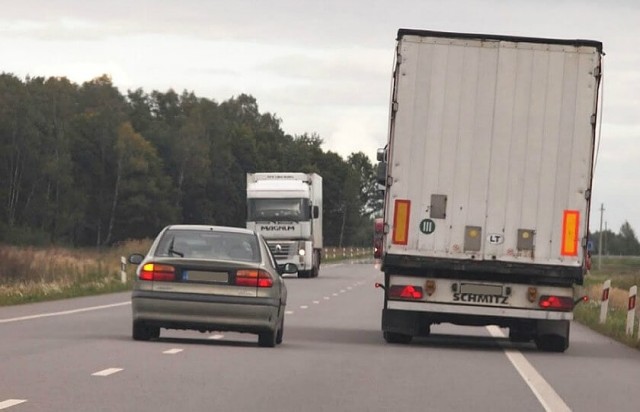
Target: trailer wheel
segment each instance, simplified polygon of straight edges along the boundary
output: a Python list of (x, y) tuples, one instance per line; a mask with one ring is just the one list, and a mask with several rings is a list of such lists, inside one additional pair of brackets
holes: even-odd
[(550, 352), (564, 352), (569, 346), (570, 321), (554, 321), (542, 320), (538, 322), (537, 329), (537, 333), (535, 340), (536, 345), (539, 350)]
[(312, 275), (312, 271), (298, 271), (298, 278), (310, 278)]
[(387, 343), (398, 344), (409, 344), (411, 341), (413, 337), (410, 335), (400, 333), (392, 332), (385, 332), (387, 331), (383, 332), (383, 337)]

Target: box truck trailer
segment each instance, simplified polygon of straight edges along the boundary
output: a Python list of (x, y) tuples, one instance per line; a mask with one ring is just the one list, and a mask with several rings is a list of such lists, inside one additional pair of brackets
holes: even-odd
[(384, 276), (384, 303), (381, 328), (386, 342), (407, 343), (415, 336), (428, 335), (432, 324), (495, 325), (509, 329), (509, 338), (514, 341), (534, 341), (540, 350), (563, 352), (568, 348), (573, 307), (579, 300), (574, 290), (582, 283), (587, 257), (588, 228), (601, 76), (602, 45), (599, 41), (551, 39), (399, 29), (397, 38), (387, 145), (378, 151), (379, 168), (378, 181), (385, 187), (383, 243), (381, 265)]

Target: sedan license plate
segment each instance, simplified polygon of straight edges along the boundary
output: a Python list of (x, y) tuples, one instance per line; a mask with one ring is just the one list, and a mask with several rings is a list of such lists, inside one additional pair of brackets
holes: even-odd
[(502, 286), (498, 285), (488, 285), (478, 284), (462, 283), (460, 287), (460, 292), (465, 293), (477, 295), (482, 295), (503, 296), (503, 290)]
[(201, 271), (195, 270), (191, 270), (183, 272), (183, 280), (195, 282), (206, 282), (227, 283), (229, 276), (228, 272)]

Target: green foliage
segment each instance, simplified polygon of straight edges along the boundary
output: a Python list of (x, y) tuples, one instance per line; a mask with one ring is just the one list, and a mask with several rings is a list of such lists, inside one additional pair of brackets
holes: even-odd
[(4, 72), (0, 77), (0, 179), (4, 184), (0, 186), (0, 240), (10, 243), (31, 244), (66, 244), (78, 246), (105, 246), (127, 239), (153, 236), (163, 226), (176, 223), (195, 223), (245, 226), (245, 175), (249, 172), (289, 171), (314, 172), (323, 176), (325, 213), (324, 218), (325, 245), (369, 245), (371, 241), (371, 215), (380, 209), (381, 203), (375, 196), (373, 167), (364, 153), (353, 154), (347, 162), (336, 154), (322, 150), (322, 139), (316, 134), (288, 135), (282, 130), (280, 119), (269, 113), (261, 113), (254, 97), (244, 94), (221, 103), (198, 97), (193, 92), (155, 91), (146, 94), (141, 88), (122, 95), (105, 74), (79, 86), (64, 78), (28, 78), (24, 81)]
[(633, 229), (626, 220), (620, 228), (620, 232), (617, 234), (610, 230), (606, 230), (601, 232), (596, 232), (589, 235), (594, 247), (593, 254), (598, 254), (600, 251), (600, 239), (602, 238), (602, 255), (629, 256), (636, 256), (640, 255), (640, 244)]

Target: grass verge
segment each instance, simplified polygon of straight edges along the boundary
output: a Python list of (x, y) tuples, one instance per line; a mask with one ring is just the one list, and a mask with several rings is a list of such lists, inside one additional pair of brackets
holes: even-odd
[(44, 301), (130, 290), (131, 286), (131, 279), (136, 269), (127, 264), (127, 283), (121, 283), (120, 268), (121, 256), (127, 256), (134, 252), (144, 252), (149, 248), (150, 241), (128, 241), (111, 248), (99, 250), (91, 249), (67, 249), (54, 247), (46, 248), (21, 248), (0, 244), (0, 306)]

